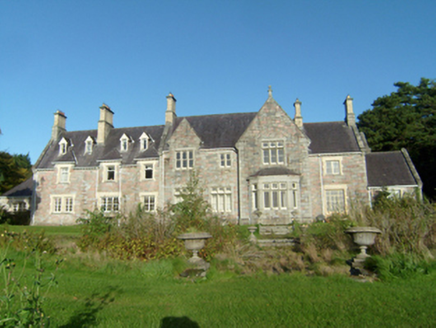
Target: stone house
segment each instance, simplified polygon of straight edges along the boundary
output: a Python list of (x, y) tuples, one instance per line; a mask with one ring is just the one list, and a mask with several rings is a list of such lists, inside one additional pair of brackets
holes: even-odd
[[(370, 202), (377, 191), (387, 188), (396, 194), (422, 189), (422, 183), (406, 151), (371, 153), (364, 135), (357, 130), (352, 97), (348, 96), (344, 102), (346, 117), (342, 122), (303, 123), (300, 100), (294, 103), (295, 115), (292, 119), (274, 99), (270, 88), (267, 99), (258, 112), (179, 117), (176, 113), (176, 100), (172, 94), (168, 94), (164, 125), (114, 128), (113, 119), (114, 113), (105, 103), (101, 107), (97, 130), (66, 131), (66, 115), (58, 110), (54, 115), (54, 123), (50, 140), (34, 166), (33, 191), (29, 199), (32, 212), (32, 224), (39, 225), (73, 224), (87, 210), (100, 209), (109, 215), (132, 210), (141, 202), (147, 211), (154, 211), (168, 203), (176, 202), (181, 189), (185, 186), (192, 172), (196, 172), (204, 189), (204, 196), (210, 203), (214, 211), (221, 214), (223, 218), (235, 223), (288, 224), (294, 221), (309, 222), (320, 216), (346, 211), (352, 201)], [(1, 198), (12, 200), (5, 195)]]

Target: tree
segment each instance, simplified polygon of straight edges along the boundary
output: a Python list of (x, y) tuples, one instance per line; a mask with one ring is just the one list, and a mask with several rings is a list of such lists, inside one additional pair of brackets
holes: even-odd
[(416, 86), (403, 82), (393, 83), (399, 90), (378, 98), (372, 104), (373, 108), (363, 112), (358, 118), (358, 128), (366, 135), (368, 143), (373, 151), (384, 151), (399, 150), (403, 147), (407, 149), (424, 184), (423, 191), (429, 198), (436, 198), (436, 175), (435, 170), (436, 164), (436, 80), (421, 78), (420, 83)]
[(32, 174), (31, 167), (31, 163), (30, 159), (29, 154), (25, 155), (20, 154), (18, 155), (12, 155), (4, 151), (0, 151), (0, 195), (28, 179)]

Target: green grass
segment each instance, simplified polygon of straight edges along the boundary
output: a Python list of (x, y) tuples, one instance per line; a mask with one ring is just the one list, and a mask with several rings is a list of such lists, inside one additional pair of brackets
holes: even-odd
[(36, 233), (40, 233), (43, 231), (48, 236), (57, 236), (68, 237), (66, 236), (73, 237), (80, 237), (80, 225), (68, 226), (24, 226), (4, 225), (0, 225), (0, 231), (7, 230), (17, 232), (21, 232), (25, 230), (29, 232)]
[[(211, 269), (207, 279), (194, 281), (178, 277), (177, 272), (181, 270), (180, 260), (167, 260), (156, 262), (123, 262), (111, 260), (101, 260), (89, 257), (69, 258), (57, 272), (58, 287), (51, 290), (44, 305), (45, 313), (50, 316), (52, 325), (56, 327), (193, 327), (186, 323), (195, 322), (200, 327), (357, 327), (431, 327), (436, 320), (436, 275), (422, 276), (418, 279), (398, 280), (388, 283), (361, 283), (344, 276), (320, 277), (308, 277), (300, 274), (268, 276), (262, 273), (251, 276), (240, 276)], [(47, 273), (53, 271), (55, 256), (45, 259)], [(28, 275), (33, 270), (29, 264)]]

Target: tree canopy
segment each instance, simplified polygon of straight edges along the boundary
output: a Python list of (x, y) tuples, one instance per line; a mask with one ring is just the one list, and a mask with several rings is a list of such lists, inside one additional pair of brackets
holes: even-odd
[(393, 83), (398, 88), (396, 92), (378, 98), (372, 103), (373, 108), (365, 111), (358, 116), (358, 126), (360, 131), (364, 132), (371, 149), (375, 151), (384, 151), (399, 150), (403, 147), (407, 149), (424, 184), (424, 193), (431, 198), (436, 198), (436, 175), (434, 171), (436, 167), (436, 81), (422, 78), (417, 86), (404, 82)]
[(29, 154), (25, 155), (19, 154), (12, 155), (4, 151), (0, 151), (0, 195), (9, 190), (28, 179), (32, 175), (31, 164)]

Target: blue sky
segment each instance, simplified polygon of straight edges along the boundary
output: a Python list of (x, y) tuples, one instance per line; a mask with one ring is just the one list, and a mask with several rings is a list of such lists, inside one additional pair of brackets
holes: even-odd
[(67, 115), (67, 131), (96, 129), (101, 103), (106, 102), (115, 113), (114, 126), (120, 127), (164, 124), (167, 94), (171, 91), (177, 99), (177, 115), (184, 116), (258, 111), (267, 98), (268, 85), (272, 86), (274, 97), (290, 116), (294, 116), (293, 104), (297, 96), (302, 103), (303, 122), (336, 121), (344, 119), (344, 100), (348, 93), (353, 97), (356, 115), (368, 109), (376, 98), (394, 91), (393, 83), (399, 81), (417, 84), (421, 77), (436, 79), (436, 1), (288, 1), (235, 0), (231, 1), (164, 1), (79, 1), (12, 1), (0, 0), (0, 149), (15, 154), (30, 154), (33, 164), (50, 138), (54, 112), (59, 109)]

